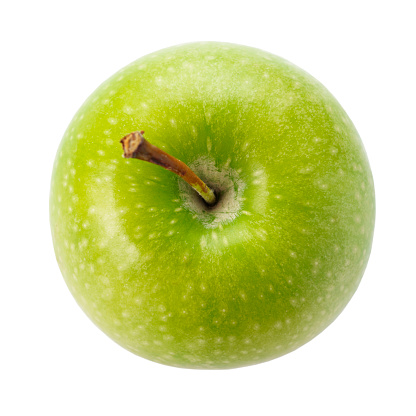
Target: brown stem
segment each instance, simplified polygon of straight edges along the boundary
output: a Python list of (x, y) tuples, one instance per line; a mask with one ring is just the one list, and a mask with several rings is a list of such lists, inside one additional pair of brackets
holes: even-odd
[(122, 143), (125, 158), (134, 158), (146, 161), (163, 167), (175, 173), (185, 180), (189, 185), (195, 189), (208, 205), (214, 205), (216, 201), (215, 194), (186, 164), (170, 155), (147, 141), (143, 136), (144, 131), (137, 131), (129, 134), (122, 138), (120, 142)]

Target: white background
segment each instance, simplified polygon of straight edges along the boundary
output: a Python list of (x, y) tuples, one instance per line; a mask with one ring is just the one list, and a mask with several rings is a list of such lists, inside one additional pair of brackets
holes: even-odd
[[(4, 1), (0, 7), (1, 182), (0, 343), (0, 415), (411, 415), (415, 415), (416, 287), (415, 197), (416, 39), (414, 1), (216, 1), (37, 1)], [(181, 370), (149, 362), (123, 350), (97, 329), (80, 310), (65, 285), (54, 256), (49, 228), (48, 199), (50, 178), (55, 153), (68, 123), (87, 96), (103, 81), (120, 68), (143, 55), (168, 46), (198, 40), (218, 40), (254, 46), (287, 58), (316, 77), (335, 95), (354, 122), (366, 146), (375, 179), (377, 202), (377, 221), (372, 255), (360, 288), (340, 317), (316, 339), (289, 355), (261, 365), (228, 371)]]

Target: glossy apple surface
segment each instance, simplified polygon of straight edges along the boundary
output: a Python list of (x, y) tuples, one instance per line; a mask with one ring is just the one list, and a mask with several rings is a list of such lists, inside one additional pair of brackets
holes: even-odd
[[(363, 145), (350, 119), (332, 95), (314, 78), (289, 62), (263, 51), (238, 45), (215, 43), (197, 43), (172, 47), (144, 57), (127, 66), (101, 85), (84, 103), (69, 125), (58, 150), (53, 172), (50, 199), (50, 218), (56, 257), (65, 280), (76, 301), (94, 323), (115, 341), (135, 354), (160, 363), (187, 368), (233, 368), (267, 361), (292, 351), (315, 337), (339, 315), (357, 289), (369, 257), (374, 227), (375, 203), (372, 176)], [(200, 177), (222, 194), (218, 204), (209, 211), (197, 195), (182, 179), (158, 166), (132, 159), (123, 159), (120, 138), (135, 130), (144, 130), (149, 141), (189, 165)]]

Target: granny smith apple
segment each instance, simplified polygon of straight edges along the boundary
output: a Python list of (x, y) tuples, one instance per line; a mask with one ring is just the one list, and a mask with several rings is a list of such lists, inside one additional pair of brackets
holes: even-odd
[[(319, 334), (339, 315), (357, 289), (370, 255), (375, 217), (375, 200), (372, 176), (365, 150), (354, 125), (334, 97), (312, 76), (285, 60), (261, 50), (233, 44), (208, 42), (175, 46), (143, 57), (124, 68), (98, 87), (82, 106), (69, 125), (58, 150), (53, 171), (50, 198), (50, 220), (56, 257), (69, 290), (89, 318), (111, 338), (129, 351), (156, 362), (179, 367), (209, 369), (233, 368), (265, 362), (294, 350)], [(215, 195), (215, 202), (210, 204), (183, 179), (167, 169), (123, 154), (120, 139), (134, 132), (164, 153), (184, 163)]]

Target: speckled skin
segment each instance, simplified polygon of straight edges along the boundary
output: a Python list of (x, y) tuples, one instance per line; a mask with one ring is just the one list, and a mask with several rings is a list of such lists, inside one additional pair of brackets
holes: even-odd
[[(374, 188), (369, 164), (361, 141), (351, 121), (333, 96), (315, 79), (289, 62), (260, 50), (231, 44), (213, 43), (195, 43), (168, 48), (135, 61), (105, 82), (88, 98), (69, 125), (58, 150), (53, 172), (50, 199), (50, 218), (56, 257), (65, 280), (75, 299), (92, 321), (115, 341), (135, 354), (160, 363), (187, 368), (231, 368), (263, 362), (290, 352), (315, 337), (337, 317), (355, 292), (366, 267), (371, 247), (375, 215)], [(177, 175), (143, 161), (123, 159), (119, 141), (125, 134), (143, 129), (148, 140), (188, 164), (204, 159), (240, 187), (231, 214), (208, 224), (191, 205)]]

